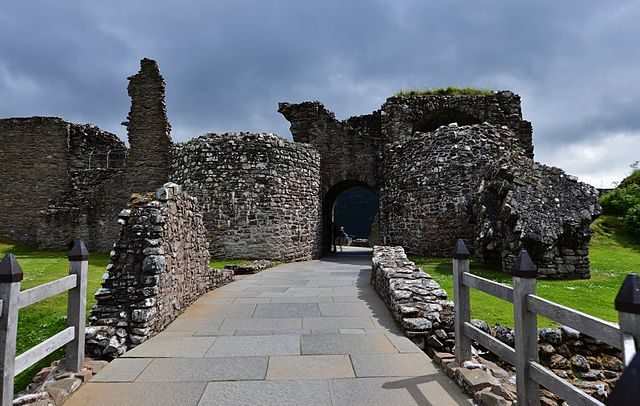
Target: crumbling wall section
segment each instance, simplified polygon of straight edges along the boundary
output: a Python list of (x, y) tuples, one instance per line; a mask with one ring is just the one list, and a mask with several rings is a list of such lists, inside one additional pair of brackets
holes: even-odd
[(590, 278), (588, 250), (591, 234), (590, 225), (601, 213), (596, 189), (566, 174), (560, 169), (536, 163), (527, 158), (512, 157), (501, 161), (494, 170), (486, 174), (477, 195), (469, 206), (475, 226), (476, 244), (476, 255), (486, 262), (500, 265), (505, 272), (509, 272), (520, 249), (526, 249), (538, 267), (538, 278)]
[(317, 101), (312, 102), (308, 101), (299, 104), (280, 103), (278, 111), (291, 123), (290, 129), (295, 141), (301, 143), (308, 143), (312, 145), (320, 152), (321, 160), (321, 181), (323, 195), (336, 185), (345, 181), (356, 181), (366, 185), (376, 191), (379, 183), (379, 170), (381, 162), (380, 139), (380, 116), (379, 112), (357, 117), (352, 117), (346, 120), (337, 120), (334, 113), (326, 109), (324, 105)]
[[(115, 226), (108, 227), (116, 220), (117, 212), (106, 210), (113, 195), (105, 187), (119, 172), (123, 164), (126, 149), (124, 143), (113, 134), (103, 131), (92, 125), (73, 124), (56, 117), (31, 117), (0, 120), (0, 171), (4, 174), (3, 183), (11, 193), (6, 193), (6, 197), (0, 200), (0, 235), (19, 241), (34, 244), (45, 249), (65, 249), (68, 242), (74, 239), (83, 239), (91, 250), (100, 251), (108, 250), (113, 243), (117, 230)], [(107, 166), (107, 151), (120, 151), (120, 159), (115, 152), (111, 161)], [(115, 182), (113, 191), (119, 188)]]
[(233, 271), (210, 269), (207, 237), (202, 216), (197, 199), (184, 193), (177, 184), (167, 183), (153, 194), (139, 195), (132, 201), (130, 207), (121, 212), (119, 221), (122, 225), (119, 238), (111, 254), (111, 262), (107, 268), (108, 272), (101, 288), (95, 295), (97, 302), (91, 311), (90, 321), (91, 327), (87, 327), (87, 347), (91, 355), (100, 358), (112, 358), (121, 355), (127, 350), (143, 342), (163, 329), (202, 294), (216, 287), (232, 281)]
[(387, 242), (403, 246), (407, 252), (420, 255), (447, 256), (458, 237), (473, 240), (474, 227), (469, 221), (468, 204), (476, 193), (484, 174), (492, 170), (496, 161), (507, 156), (523, 157), (524, 151), (517, 143), (517, 137), (510, 129), (486, 124), (459, 127), (453, 123), (429, 133), (415, 133), (412, 138), (386, 145), (384, 172), (385, 185), (381, 192), (380, 207), (381, 234), (387, 238)]
[(320, 205), (320, 156), (312, 146), (291, 142), (271, 134), (240, 133), (236, 134), (208, 134), (182, 144), (176, 144), (172, 153), (171, 180), (182, 185), (185, 191), (197, 197), (202, 207), (211, 253), (215, 258), (238, 258), (283, 260), (287, 261), (312, 259), (319, 255)]
[(404, 138), (409, 138), (417, 131), (429, 132), (441, 125), (447, 125), (453, 122), (463, 125), (477, 124), (487, 122), (497, 126), (507, 126), (515, 133), (520, 145), (524, 150), (526, 155), (533, 159), (532, 128), (530, 123), (522, 118), (520, 96), (509, 91), (500, 91), (495, 93), (486, 95), (457, 95), (453, 96), (439, 95), (395, 96), (387, 99), (381, 110), (381, 127), (382, 135), (386, 143), (391, 143), (399, 141)]
[(68, 173), (69, 151), (68, 145), (69, 123), (57, 117), (30, 117), (22, 118), (0, 119), (0, 170), (4, 192), (0, 202), (0, 235), (22, 242), (32, 243), (36, 242), (40, 225), (37, 219), (38, 212), (46, 208), (49, 202), (58, 200), (68, 189)]
[(64, 249), (69, 241), (82, 238), (91, 250), (104, 252), (110, 250), (117, 237), (118, 229), (116, 223), (118, 211), (122, 206), (123, 200), (121, 191), (123, 176), (122, 168), (126, 154), (126, 145), (113, 134), (101, 130), (95, 126), (68, 123), (67, 140), (68, 144), (66, 184), (56, 199), (52, 199), (40, 211), (33, 214), (34, 220), (38, 225), (36, 242), (41, 249)]
[(128, 93), (131, 98), (131, 107), (127, 119), (123, 124), (127, 128), (130, 151), (127, 161), (128, 187), (131, 191), (146, 192), (154, 191), (168, 181), (169, 167), (169, 157), (172, 145), (170, 134), (171, 127), (167, 118), (165, 102), (165, 82), (160, 72), (156, 61), (145, 58), (140, 61), (140, 71), (136, 74), (129, 77)]

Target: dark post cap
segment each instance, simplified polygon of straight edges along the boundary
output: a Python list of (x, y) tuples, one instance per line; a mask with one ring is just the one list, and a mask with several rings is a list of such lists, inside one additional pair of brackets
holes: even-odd
[(640, 275), (636, 274), (628, 274), (623, 282), (615, 299), (615, 309), (621, 312), (637, 314), (640, 314)]
[(527, 251), (523, 249), (520, 251), (512, 268), (512, 272), (513, 276), (524, 278), (537, 278), (537, 268), (531, 259)]
[(17, 261), (16, 257), (11, 253), (5, 255), (0, 263), (0, 283), (10, 283), (19, 282), (23, 280), (23, 272)]
[(468, 259), (470, 258), (470, 254), (463, 240), (462, 239), (458, 239), (455, 245), (453, 250), (452, 257), (455, 259)]
[(89, 257), (89, 253), (83, 241), (81, 240), (75, 240), (73, 246), (69, 252), (69, 261), (86, 261)]

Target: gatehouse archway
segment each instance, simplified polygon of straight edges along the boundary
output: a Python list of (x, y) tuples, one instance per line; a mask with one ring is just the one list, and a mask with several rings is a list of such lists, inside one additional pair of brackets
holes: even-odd
[(364, 239), (368, 238), (375, 217), (379, 209), (379, 195), (372, 187), (361, 181), (353, 180), (346, 180), (335, 185), (324, 195), (322, 213), (323, 226), (322, 239), (323, 243), (322, 248), (323, 254), (329, 253), (332, 248), (332, 243), (335, 236), (335, 227), (344, 226), (346, 231), (349, 235), (359, 239)]

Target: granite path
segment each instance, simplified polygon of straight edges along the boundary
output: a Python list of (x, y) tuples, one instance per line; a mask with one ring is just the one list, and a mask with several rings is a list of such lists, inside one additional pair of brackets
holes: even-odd
[(471, 402), (449, 378), (436, 368), (429, 358), (397, 329), (389, 311), (370, 284), (370, 250), (350, 248), (339, 254), (319, 260), (280, 265), (257, 274), (238, 278), (230, 284), (205, 294), (161, 333), (112, 362), (70, 398), (66, 405), (226, 405), (439, 405), (471, 404)]

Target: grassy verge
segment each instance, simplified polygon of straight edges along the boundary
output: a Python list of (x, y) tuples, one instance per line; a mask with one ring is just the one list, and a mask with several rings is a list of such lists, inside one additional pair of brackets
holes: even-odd
[[(634, 241), (622, 231), (622, 220), (611, 216), (603, 216), (592, 224), (594, 233), (590, 247), (591, 271), (591, 278), (586, 280), (539, 280), (537, 284), (537, 294), (547, 299), (606, 320), (617, 322), (617, 313), (613, 306), (614, 299), (622, 282), (628, 273), (640, 273), (640, 244)], [(483, 319), (490, 325), (497, 323), (513, 326), (513, 310), (511, 304), (473, 289), (471, 289), (471, 307), (472, 317)], [(453, 280), (450, 259), (412, 257), (411, 259), (433, 277), (449, 293), (449, 298), (453, 300)], [(500, 272), (486, 267), (477, 262), (471, 261), (471, 272), (492, 280), (510, 285), (511, 277)], [(538, 321), (540, 327), (548, 327), (556, 325), (553, 321), (539, 316)]]
[[(66, 328), (67, 294), (63, 293), (25, 308), (19, 312), (19, 317), (16, 354), (20, 354)], [(35, 286), (61, 278), (68, 275), (68, 266), (67, 251), (61, 252), (40, 251), (29, 245), (17, 243), (4, 239), (0, 239), (0, 259), (7, 253), (14, 253), (24, 273), (24, 278), (21, 284), (21, 290), (25, 290)], [(87, 295), (87, 316), (90, 309), (95, 303), (94, 293), (98, 290), (101, 285), (103, 275), (109, 262), (108, 254), (96, 253), (91, 253), (89, 260)], [(22, 391), (32, 380), (34, 375), (42, 368), (51, 364), (53, 360), (61, 358), (64, 354), (62, 348), (16, 377), (14, 392)], [(221, 269), (227, 264), (243, 264), (245, 260), (211, 260), (210, 267)]]
[(450, 86), (445, 88), (423, 89), (409, 89), (403, 90), (393, 95), (399, 97), (412, 96), (435, 95), (490, 95), (495, 93), (495, 91), (488, 89), (469, 87), (462, 88), (458, 87), (452, 87)]

